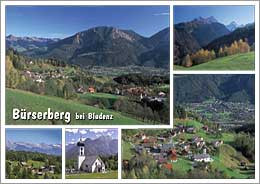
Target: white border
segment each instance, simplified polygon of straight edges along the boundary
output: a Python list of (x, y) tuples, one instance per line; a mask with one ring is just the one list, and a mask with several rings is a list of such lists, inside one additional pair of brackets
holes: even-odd
[[(62, 128), (63, 150), (62, 158), (63, 162), (62, 165), (65, 166), (65, 144), (65, 128), (102, 128), (100, 127), (109, 128), (118, 128), (118, 136), (119, 144), (118, 148), (119, 152), (118, 158), (119, 165), (119, 179), (65, 179), (65, 167), (62, 170), (62, 179), (5, 179), (5, 151), (2, 151), (1, 158), (1, 182), (6, 183), (81, 183), (181, 183), (255, 183), (259, 183), (259, 113), (258, 115), (259, 107), (259, 41), (259, 1), (100, 1), (102, 2), (94, 1), (1, 1), (1, 25), (2, 29), (1, 36), (1, 87), (1, 107), (2, 111), (1, 116), (1, 121), (2, 125), (1, 132), (1, 150), (5, 150), (5, 128)], [(172, 127), (173, 121), (173, 116), (170, 112), (171, 123), (170, 127), (168, 125), (164, 126), (160, 126), (160, 125), (149, 127), (149, 125), (142, 126), (128, 125), (124, 126), (112, 125), (98, 125), (94, 126), (90, 125), (85, 126), (75, 125), (68, 126), (64, 125), (31, 125), (25, 126), (5, 125), (5, 57), (5, 5), (171, 5), (170, 12), (170, 50), (171, 48), (170, 57), (170, 83), (171, 81), (170, 90), (170, 96), (171, 100), (170, 108), (171, 112), (173, 108), (173, 74), (228, 74), (255, 74), (255, 119), (255, 140), (256, 138), (255, 146), (256, 150), (255, 165), (255, 179), (121, 179), (121, 162), (119, 158), (121, 158), (121, 140), (119, 135), (121, 135), (121, 128), (133, 129), (134, 128), (169, 128)], [(255, 71), (173, 71), (173, 18), (172, 5), (255, 5), (255, 52)]]

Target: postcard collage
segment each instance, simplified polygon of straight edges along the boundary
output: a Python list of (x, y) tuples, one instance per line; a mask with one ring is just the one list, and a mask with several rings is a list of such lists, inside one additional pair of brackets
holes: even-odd
[(74, 1), (1, 1), (1, 183), (155, 183), (195, 183), (226, 183), (259, 183), (259, 1)]

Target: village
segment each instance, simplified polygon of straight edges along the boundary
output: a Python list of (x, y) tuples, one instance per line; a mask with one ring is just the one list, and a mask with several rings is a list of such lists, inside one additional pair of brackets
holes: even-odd
[[(30, 164), (26, 162), (18, 162), (18, 165), (21, 167), (25, 168), (29, 171), (31, 171), (31, 173), (35, 175), (35, 174), (39, 176), (43, 176), (47, 173), (54, 174), (55, 172), (55, 166), (53, 165), (46, 166), (42, 166), (38, 168), (33, 165), (33, 164), (34, 163)], [(9, 164), (11, 164), (10, 162)]]
[[(60, 159), (62, 158), (57, 156), (51, 155), (47, 155), (35, 152), (27, 152), (17, 151), (19, 152), (13, 151), (8, 151), (7, 154), (8, 159), (6, 161), (6, 166), (7, 170), (8, 178), (18, 178), (27, 179), (25, 178), (32, 179), (39, 179), (43, 178), (48, 179), (52, 179), (61, 178), (61, 164)], [(25, 153), (29, 153), (28, 159), (24, 159), (26, 158)], [(45, 160), (39, 157), (41, 156), (46, 156)]]
[[(169, 124), (169, 109), (170, 85), (169, 74), (159, 71), (158, 75), (151, 75), (145, 72), (139, 73), (121, 73), (120, 70), (109, 75), (100, 75), (91, 69), (69, 64), (53, 59), (34, 59), (26, 57), (10, 51), (9, 56), (16, 58), (14, 64), (10, 61), (10, 74), (7, 78), (7, 88), (11, 90), (10, 96), (17, 96), (17, 94), (36, 97), (37, 95), (41, 95), (40, 101), (46, 97), (50, 100), (52, 99), (48, 97), (59, 97), (56, 99), (67, 105), (69, 99), (83, 111), (88, 111), (89, 108), (95, 108), (95, 111), (112, 111), (119, 115), (110, 123), (118, 123), (117, 119), (132, 119), (123, 122), (127, 123), (142, 124)], [(25, 103), (32, 103), (40, 98), (31, 99)], [(62, 106), (62, 108), (70, 109), (70, 105)], [(111, 71), (118, 70), (115, 66)], [(24, 91), (32, 92), (30, 93), (21, 93)], [(148, 112), (143, 115), (142, 111)], [(12, 73), (12, 70), (16, 71)]]
[(252, 123), (255, 121), (253, 117), (254, 117), (255, 111), (254, 104), (238, 102), (227, 102), (215, 99), (214, 99), (200, 103), (190, 103), (182, 104), (188, 112), (189, 111), (196, 111), (200, 116), (209, 120), (226, 128), (231, 128), (240, 127), (248, 123)]
[(28, 70), (24, 70), (22, 75), (28, 79), (32, 79), (31, 80), (37, 83), (44, 83), (49, 79), (68, 79), (69, 77), (69, 76), (65, 74), (64, 69), (60, 68), (56, 69), (58, 70), (51, 70), (46, 72), (40, 71), (42, 72), (36, 72)]
[[(137, 86), (135, 87), (131, 87), (125, 86), (120, 88), (118, 87), (111, 87), (109, 90), (105, 89), (95, 88), (94, 85), (82, 86), (84, 85), (79, 85), (78, 88), (74, 89), (74, 92), (80, 94), (84, 94), (89, 93), (91, 94), (101, 92), (106, 92), (110, 94), (121, 96), (138, 96), (140, 97), (140, 101), (156, 101), (161, 102), (165, 101), (166, 97), (166, 93), (162, 91), (158, 92), (158, 94), (154, 96), (147, 95), (152, 93), (152, 90), (147, 89), (144, 87)], [(53, 79), (59, 79), (63, 80), (75, 77), (76, 73), (76, 71), (70, 72), (68, 72), (66, 68), (62, 67), (56, 67), (52, 69), (51, 69), (36, 71), (31, 70), (27, 69), (22, 72), (22, 74), (27, 80), (31, 80), (36, 83), (41, 84), (39, 83), (44, 83), (48, 80)], [(34, 65), (33, 61), (29, 61), (29, 65)]]
[[(203, 178), (219, 176), (227, 178), (249, 178), (253, 177), (255, 167), (250, 158), (242, 154), (236, 147), (236, 141), (243, 133), (239, 134), (218, 124), (206, 122), (199, 122), (191, 117), (184, 119), (175, 119), (173, 129), (166, 130), (164, 129), (152, 130), (154, 129), (146, 130), (123, 130), (122, 135), (122, 162), (123, 178), (150, 178), (147, 174), (147, 168), (155, 177), (170, 178), (185, 178), (194, 177), (194, 174), (200, 171)], [(145, 158), (147, 158), (147, 161), (139, 162)], [(186, 175), (182, 175), (181, 173), (187, 173)]]
[[(211, 152), (211, 154), (214, 150), (218, 149), (219, 146), (223, 144), (223, 140), (217, 139), (209, 142), (202, 137), (196, 135), (197, 129), (193, 126), (176, 125), (172, 130), (166, 131), (155, 136), (148, 136), (144, 133), (137, 133), (134, 137), (130, 138), (131, 137), (125, 138), (130, 141), (130, 143), (135, 154), (140, 154), (144, 151), (148, 154), (152, 156), (160, 166), (171, 170), (174, 166), (174, 162), (178, 162), (178, 159), (185, 159), (191, 161), (194, 168), (199, 163), (207, 163), (214, 162), (213, 157), (208, 153)], [(174, 139), (178, 136), (183, 134), (188, 134), (193, 135), (188, 139)], [(203, 126), (201, 131), (208, 133), (215, 132), (207, 126)], [(123, 160), (123, 167), (127, 168), (129, 160)], [(204, 165), (207, 167), (207, 164)]]

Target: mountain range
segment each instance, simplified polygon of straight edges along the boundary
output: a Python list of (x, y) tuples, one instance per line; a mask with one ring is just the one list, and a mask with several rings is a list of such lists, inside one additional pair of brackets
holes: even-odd
[(6, 38), (6, 44), (7, 48), (12, 48), (18, 51), (19, 52), (28, 52), (37, 49), (41, 49), (43, 50), (47, 48), (45, 47), (49, 44), (59, 41), (61, 39), (55, 38), (48, 38), (30, 37), (17, 37), (13, 35), (8, 35)]
[(234, 21), (233, 20), (230, 24), (226, 25), (226, 28), (230, 31), (232, 32), (233, 31), (237, 29), (238, 28), (244, 27), (244, 25), (240, 25)]
[(22, 53), (30, 56), (60, 59), (72, 64), (76, 64), (82, 66), (104, 66), (108, 67), (125, 66), (133, 65), (165, 68), (169, 68), (170, 36), (169, 28), (164, 29), (155, 34), (150, 37), (144, 37), (131, 30), (124, 30), (113, 27), (103, 26), (88, 29), (66, 38), (58, 40), (50, 40), (43, 42), (40, 40), (39, 44), (35, 44), (33, 49), (30, 44), (26, 46), (13, 41), (9, 38), (7, 38), (7, 46), (13, 48), (17, 48), (19, 47), (26, 48)]
[(43, 143), (37, 144), (25, 142), (13, 142), (9, 140), (8, 140), (6, 144), (6, 149), (8, 150), (21, 151), (25, 151), (36, 152), (48, 154), (53, 155), (61, 155), (62, 151), (62, 149), (61, 144), (49, 144)]
[[(248, 39), (251, 46), (254, 42), (254, 23), (248, 24), (244, 26), (240, 25), (232, 21), (229, 25), (225, 25), (219, 22), (213, 17), (212, 17), (204, 18), (200, 17), (188, 22), (184, 22), (175, 24), (174, 29), (174, 37), (175, 41), (174, 48), (174, 64), (181, 64), (182, 58), (184, 58), (187, 54), (191, 54), (197, 51), (202, 48), (207, 49), (218, 51), (219, 47), (225, 45), (229, 46), (233, 41), (241, 39)], [(221, 44), (219, 44), (219, 40), (221, 40)]]
[(255, 102), (255, 80), (254, 75), (247, 74), (227, 75), (213, 75), (175, 75), (174, 86), (174, 96), (175, 102), (180, 103), (191, 103), (195, 102), (199, 103), (209, 99), (213, 98), (225, 101), (236, 102), (248, 102), (254, 104)]
[[(91, 155), (96, 155), (107, 156), (116, 155), (118, 152), (118, 140), (116, 139), (114, 139), (110, 136), (100, 136), (99, 138), (93, 139), (88, 138), (83, 141), (85, 145), (85, 154), (86, 156)], [(68, 159), (77, 158), (78, 152), (78, 148), (76, 143), (72, 144), (70, 144), (66, 145), (66, 159)]]

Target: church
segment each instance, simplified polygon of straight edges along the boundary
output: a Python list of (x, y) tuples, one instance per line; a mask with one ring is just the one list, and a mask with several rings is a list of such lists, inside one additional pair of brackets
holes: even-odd
[(85, 155), (84, 151), (85, 145), (81, 138), (80, 140), (77, 144), (77, 145), (79, 149), (78, 156), (78, 160), (77, 169), (80, 171), (82, 171), (90, 173), (99, 172), (104, 173), (105, 171), (105, 165), (104, 163), (98, 155), (89, 156), (85, 156)]

